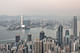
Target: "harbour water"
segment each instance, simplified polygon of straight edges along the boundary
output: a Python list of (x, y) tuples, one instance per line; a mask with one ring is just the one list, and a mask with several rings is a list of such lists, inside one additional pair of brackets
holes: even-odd
[(42, 31), (44, 31), (46, 36), (52, 37), (55, 38), (56, 36), (56, 31), (54, 30), (48, 29), (46, 28), (42, 29), (41, 27), (33, 28), (25, 30), (12, 30), (14, 31), (7, 30), (7, 28), (0, 26), (0, 42), (4, 42), (5, 41), (6, 42), (10, 40), (15, 40), (15, 36), (18, 35), (20, 35), (22, 40), (27, 40), (27, 36), (28, 34), (32, 34), (32, 40), (37, 39), (35, 38), (39, 38), (39, 33)]

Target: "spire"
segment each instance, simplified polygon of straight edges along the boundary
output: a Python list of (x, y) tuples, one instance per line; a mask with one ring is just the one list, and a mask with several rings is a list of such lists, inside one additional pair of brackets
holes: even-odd
[(21, 25), (23, 25), (23, 16), (21, 14)]

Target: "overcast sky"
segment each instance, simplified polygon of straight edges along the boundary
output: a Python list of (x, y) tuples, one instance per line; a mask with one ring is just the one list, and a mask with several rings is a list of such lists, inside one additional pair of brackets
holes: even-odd
[(79, 17), (80, 13), (80, 0), (0, 0), (0, 15), (10, 15), (10, 16), (23, 14), (26, 15), (52, 15), (63, 16), (66, 15), (64, 16), (69, 16), (78, 15)]

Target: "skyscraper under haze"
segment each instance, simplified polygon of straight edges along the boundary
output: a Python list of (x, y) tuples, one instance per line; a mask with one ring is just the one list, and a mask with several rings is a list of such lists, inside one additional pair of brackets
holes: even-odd
[(34, 42), (33, 46), (34, 50), (33, 48), (34, 52), (35, 53), (43, 53), (42, 45), (42, 41), (38, 40), (37, 40), (35, 41)]
[(40, 33), (40, 40), (43, 40), (45, 38), (45, 34), (42, 30)]
[(23, 16), (21, 16), (20, 23), (21, 21), (20, 25), (21, 23), (21, 28), (23, 28), (24, 30), (25, 26), (23, 23), (24, 19), (23, 21)]
[(73, 20), (74, 18), (73, 22), (74, 20), (73, 24), (74, 22), (73, 26), (74, 24), (73, 28), (74, 27), (73, 29), (73, 33), (76, 39), (77, 37), (77, 16), (74, 16)]
[(15, 39), (17, 43), (18, 42), (20, 41), (20, 35), (16, 35)]
[(27, 42), (28, 41), (32, 41), (32, 34), (28, 34)]
[(65, 45), (68, 45), (70, 43), (70, 39), (69, 30), (67, 30), (65, 31), (65, 35), (64, 39)]
[(59, 25), (58, 29), (58, 33), (57, 38), (59, 46), (62, 46), (63, 44), (63, 26), (61, 25)]

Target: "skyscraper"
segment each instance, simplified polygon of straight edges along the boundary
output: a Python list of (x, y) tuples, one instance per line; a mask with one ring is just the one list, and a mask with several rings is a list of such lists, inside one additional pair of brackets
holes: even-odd
[(59, 25), (58, 30), (57, 34), (58, 32), (57, 38), (59, 46), (62, 46), (63, 44), (63, 27), (64, 26), (60, 25)]
[(65, 31), (65, 35), (64, 39), (65, 45), (68, 45), (70, 43), (70, 39), (69, 30), (67, 30)]
[(34, 42), (33, 46), (34, 50), (33, 48), (34, 52), (35, 53), (43, 53), (42, 45), (42, 41), (38, 40), (37, 40), (35, 41)]
[(23, 16), (21, 16), (21, 25), (23, 25)]
[(21, 23), (21, 28), (25, 28), (25, 25), (23, 23), (23, 16), (21, 16), (20, 23), (21, 21), (20, 25)]
[(79, 46), (80, 44), (80, 31), (79, 33)]
[(32, 35), (30, 34), (28, 34), (27, 41), (32, 41)]
[(16, 39), (15, 37), (17, 43), (18, 42), (20, 41), (20, 35), (16, 35)]
[(73, 26), (74, 24), (73, 28), (74, 27), (73, 29), (73, 33), (76, 39), (77, 37), (77, 16), (74, 16), (73, 20), (74, 18), (73, 22), (74, 20), (73, 24), (74, 22)]
[(78, 53), (80, 53), (80, 45), (79, 48)]
[(43, 40), (45, 36), (45, 34), (42, 30), (40, 33), (40, 40)]
[(54, 47), (57, 45), (55, 45), (53, 40), (48, 38), (48, 39), (45, 38), (43, 42), (43, 47), (44, 53), (51, 53), (49, 52), (54, 53)]
[(65, 36), (69, 36), (69, 30), (66, 30), (65, 32)]

